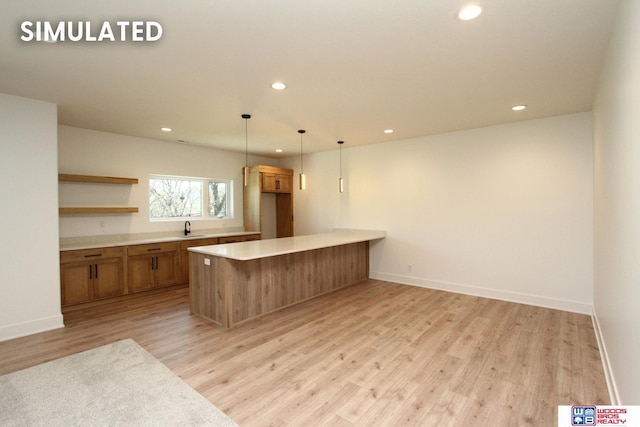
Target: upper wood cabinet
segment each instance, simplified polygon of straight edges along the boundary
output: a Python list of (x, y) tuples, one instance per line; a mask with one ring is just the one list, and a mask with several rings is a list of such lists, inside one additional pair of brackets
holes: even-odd
[(275, 193), (276, 199), (276, 237), (293, 237), (293, 170), (263, 165), (249, 167), (247, 184), (244, 188), (243, 213), (245, 231), (253, 231), (262, 232), (262, 193)]
[[(138, 178), (133, 178), (102, 176), (67, 174), (58, 174), (59, 182), (90, 183), (88, 184), (111, 184), (130, 185), (138, 183)], [(76, 214), (110, 214), (133, 213), (138, 213), (138, 207), (104, 207), (59, 207), (59, 214), (63, 215)]]
[(292, 189), (292, 175), (270, 173), (262, 172), (262, 185), (261, 192), (266, 193), (291, 193)]

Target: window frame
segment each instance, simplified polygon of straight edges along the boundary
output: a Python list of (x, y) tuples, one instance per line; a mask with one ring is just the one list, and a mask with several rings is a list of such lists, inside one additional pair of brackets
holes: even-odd
[[(188, 176), (181, 176), (162, 174), (149, 174), (148, 186), (148, 209), (149, 207), (148, 217), (150, 222), (168, 222), (172, 221), (181, 222), (187, 220), (191, 221), (198, 220), (216, 220), (220, 221), (234, 219), (233, 198), (233, 180), (220, 178), (208, 178)], [(151, 180), (162, 179), (180, 181), (189, 181), (198, 182), (200, 185), (201, 216), (183, 216), (161, 217), (151, 217)], [(209, 188), (210, 184), (216, 182), (226, 184), (226, 216), (215, 216), (210, 213), (210, 203)]]

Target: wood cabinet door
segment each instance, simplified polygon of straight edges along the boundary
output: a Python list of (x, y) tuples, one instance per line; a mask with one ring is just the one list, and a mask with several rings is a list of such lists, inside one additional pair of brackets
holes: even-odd
[(292, 237), (294, 232), (293, 221), (293, 211), (292, 194), (284, 194), (276, 194), (276, 237), (280, 238), (283, 237)]
[(94, 265), (94, 298), (100, 298), (121, 295), (124, 293), (124, 271), (122, 258), (113, 258), (97, 261)]
[(292, 192), (293, 184), (293, 177), (289, 175), (276, 175), (276, 185), (277, 189), (276, 190), (277, 192), (286, 193), (290, 193)]
[(166, 252), (162, 253), (159, 253), (154, 256), (155, 260), (154, 273), (154, 286), (160, 286), (158, 287), (175, 285), (178, 281), (178, 256), (177, 252)]
[(186, 284), (189, 283), (189, 255), (188, 248), (193, 247), (202, 246), (206, 246), (218, 244), (218, 240), (217, 236), (212, 238), (196, 239), (188, 239), (187, 241), (181, 242), (180, 246), (179, 263), (180, 279), (180, 283)]
[(262, 173), (262, 192), (287, 193), (291, 193), (293, 185), (292, 184), (292, 176), (290, 175), (267, 173)]
[(179, 260), (180, 282), (184, 284), (189, 282), (189, 253), (186, 247), (180, 249)]
[(74, 262), (61, 264), (61, 293), (62, 305), (66, 305), (90, 301), (93, 297), (93, 290), (92, 263), (82, 262)]
[(276, 192), (277, 187), (276, 186), (276, 175), (274, 174), (266, 173), (262, 173), (262, 192)]
[(155, 256), (147, 255), (140, 255), (136, 256), (130, 256), (128, 259), (128, 280), (129, 290), (132, 292), (144, 291), (153, 287), (153, 275), (155, 263)]

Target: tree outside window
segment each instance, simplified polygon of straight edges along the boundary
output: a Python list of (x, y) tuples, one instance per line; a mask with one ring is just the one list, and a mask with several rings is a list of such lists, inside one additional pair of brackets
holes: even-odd
[(169, 218), (198, 217), (202, 217), (202, 183), (199, 181), (195, 181), (183, 179), (165, 178), (151, 178), (149, 181), (149, 206), (150, 218)]
[(209, 184), (209, 214), (214, 217), (223, 218), (228, 216), (227, 182), (221, 181), (211, 181)]
[[(151, 220), (192, 218), (204, 216), (204, 206), (208, 205), (208, 213), (210, 217), (219, 218), (226, 218), (231, 217), (230, 196), (231, 181), (226, 180), (180, 177), (152, 176), (149, 180), (149, 214)], [(204, 185), (208, 185), (208, 193), (203, 191)]]

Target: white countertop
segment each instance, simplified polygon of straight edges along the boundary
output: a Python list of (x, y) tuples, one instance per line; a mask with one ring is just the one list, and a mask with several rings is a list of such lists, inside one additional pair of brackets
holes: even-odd
[(60, 243), (60, 251), (100, 248), (164, 242), (173, 242), (186, 241), (198, 239), (251, 235), (260, 234), (260, 232), (244, 231), (201, 232), (194, 231), (188, 236), (161, 236), (157, 237), (148, 235), (142, 236), (134, 235), (128, 236), (122, 235), (115, 237), (107, 236), (100, 238), (82, 239), (77, 241), (65, 242)]
[(272, 239), (205, 246), (188, 248), (189, 251), (208, 255), (222, 257), (238, 260), (250, 260), (305, 251), (366, 241), (376, 240), (385, 238), (387, 232), (376, 230), (336, 230), (328, 233)]

